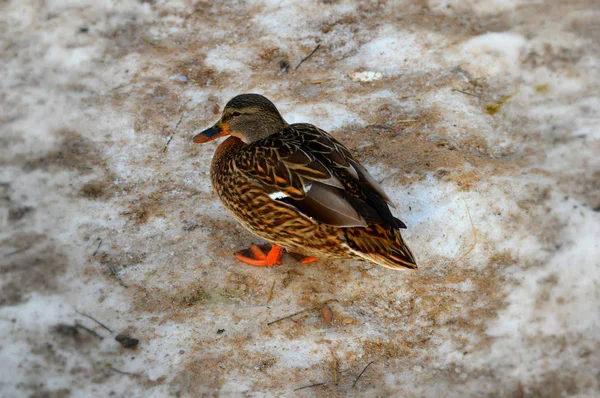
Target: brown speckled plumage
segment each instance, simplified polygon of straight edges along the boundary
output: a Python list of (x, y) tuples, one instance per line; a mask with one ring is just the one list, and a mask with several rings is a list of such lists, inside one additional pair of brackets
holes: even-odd
[[(388, 206), (389, 198), (368, 173), (343, 145), (326, 132), (310, 124), (286, 124), (269, 100), (260, 96), (246, 94), (235, 98), (226, 107), (220, 123), (197, 142), (205, 142), (204, 137), (212, 137), (216, 128), (232, 135), (219, 146), (212, 161), (211, 172), (212, 184), (225, 207), (244, 227), (271, 243), (308, 256), (340, 258), (348, 257), (361, 258), (391, 268), (417, 268), (414, 258), (402, 238), (399, 229), (406, 226), (392, 215)], [(244, 134), (243, 125), (239, 132), (232, 129), (229, 122), (247, 109), (256, 109), (255, 114), (272, 112), (268, 104), (272, 106), (281, 122), (281, 126), (265, 137), (250, 139)]]

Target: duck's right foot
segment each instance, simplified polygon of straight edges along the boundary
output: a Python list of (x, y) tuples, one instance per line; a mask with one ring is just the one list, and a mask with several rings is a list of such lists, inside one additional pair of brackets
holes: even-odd
[(276, 245), (272, 245), (269, 251), (269, 245), (260, 245), (252, 244), (250, 248), (236, 252), (235, 255), (237, 259), (248, 264), (256, 266), (263, 266), (270, 267), (276, 265), (280, 265), (283, 252), (283, 248)]
[(291, 256), (295, 259), (303, 264), (306, 264), (311, 263), (318, 260), (318, 258), (316, 257), (309, 256), (305, 256), (301, 254), (292, 252), (289, 252), (290, 256)]

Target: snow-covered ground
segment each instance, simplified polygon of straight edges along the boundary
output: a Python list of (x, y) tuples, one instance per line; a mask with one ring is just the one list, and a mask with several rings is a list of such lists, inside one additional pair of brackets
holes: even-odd
[[(381, 1), (173, 1), (11, 0), (0, 2), (0, 389), (1, 397), (162, 396), (507, 396), (597, 396), (600, 392), (600, 9), (596, 1), (483, 0)], [(404, 235), (421, 267), (416, 271), (396, 271), (355, 261), (322, 261), (305, 266), (286, 256), (283, 265), (266, 270), (236, 262), (232, 253), (257, 240), (227, 215), (212, 192), (208, 175), (211, 156), (218, 143), (194, 145), (190, 137), (216, 121), (226, 100), (242, 92), (260, 92), (274, 101), (289, 122), (310, 122), (328, 130), (353, 150), (396, 202), (395, 214), (409, 226)], [(126, 348), (114, 339), (119, 333), (140, 340), (136, 348)]]

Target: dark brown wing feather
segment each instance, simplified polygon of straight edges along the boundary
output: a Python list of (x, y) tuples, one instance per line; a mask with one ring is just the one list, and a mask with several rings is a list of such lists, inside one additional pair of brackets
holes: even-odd
[(280, 132), (251, 144), (238, 154), (235, 160), (236, 167), (264, 185), (266, 192), (293, 206), (306, 215), (326, 224), (341, 227), (363, 227), (374, 223), (395, 228), (405, 227), (401, 221), (393, 217), (388, 206), (390, 199), (367, 171), (354, 159), (349, 150), (327, 133), (310, 124), (294, 124), (287, 127)]

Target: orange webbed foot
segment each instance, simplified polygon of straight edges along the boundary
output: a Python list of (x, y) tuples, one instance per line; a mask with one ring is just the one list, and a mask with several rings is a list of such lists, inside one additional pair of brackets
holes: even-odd
[(249, 249), (242, 250), (234, 254), (237, 259), (248, 264), (256, 266), (265, 266), (270, 267), (276, 265), (280, 265), (283, 252), (283, 248), (276, 245), (272, 245), (271, 249), (267, 252), (268, 245), (260, 245), (252, 244)]
[(316, 257), (309, 256), (305, 256), (301, 254), (292, 252), (289, 252), (290, 256), (291, 256), (295, 259), (303, 264), (306, 264), (311, 263), (318, 260), (318, 258)]
[(303, 257), (300, 261), (302, 264), (306, 264), (314, 262), (320, 260), (316, 257), (308, 256)]

